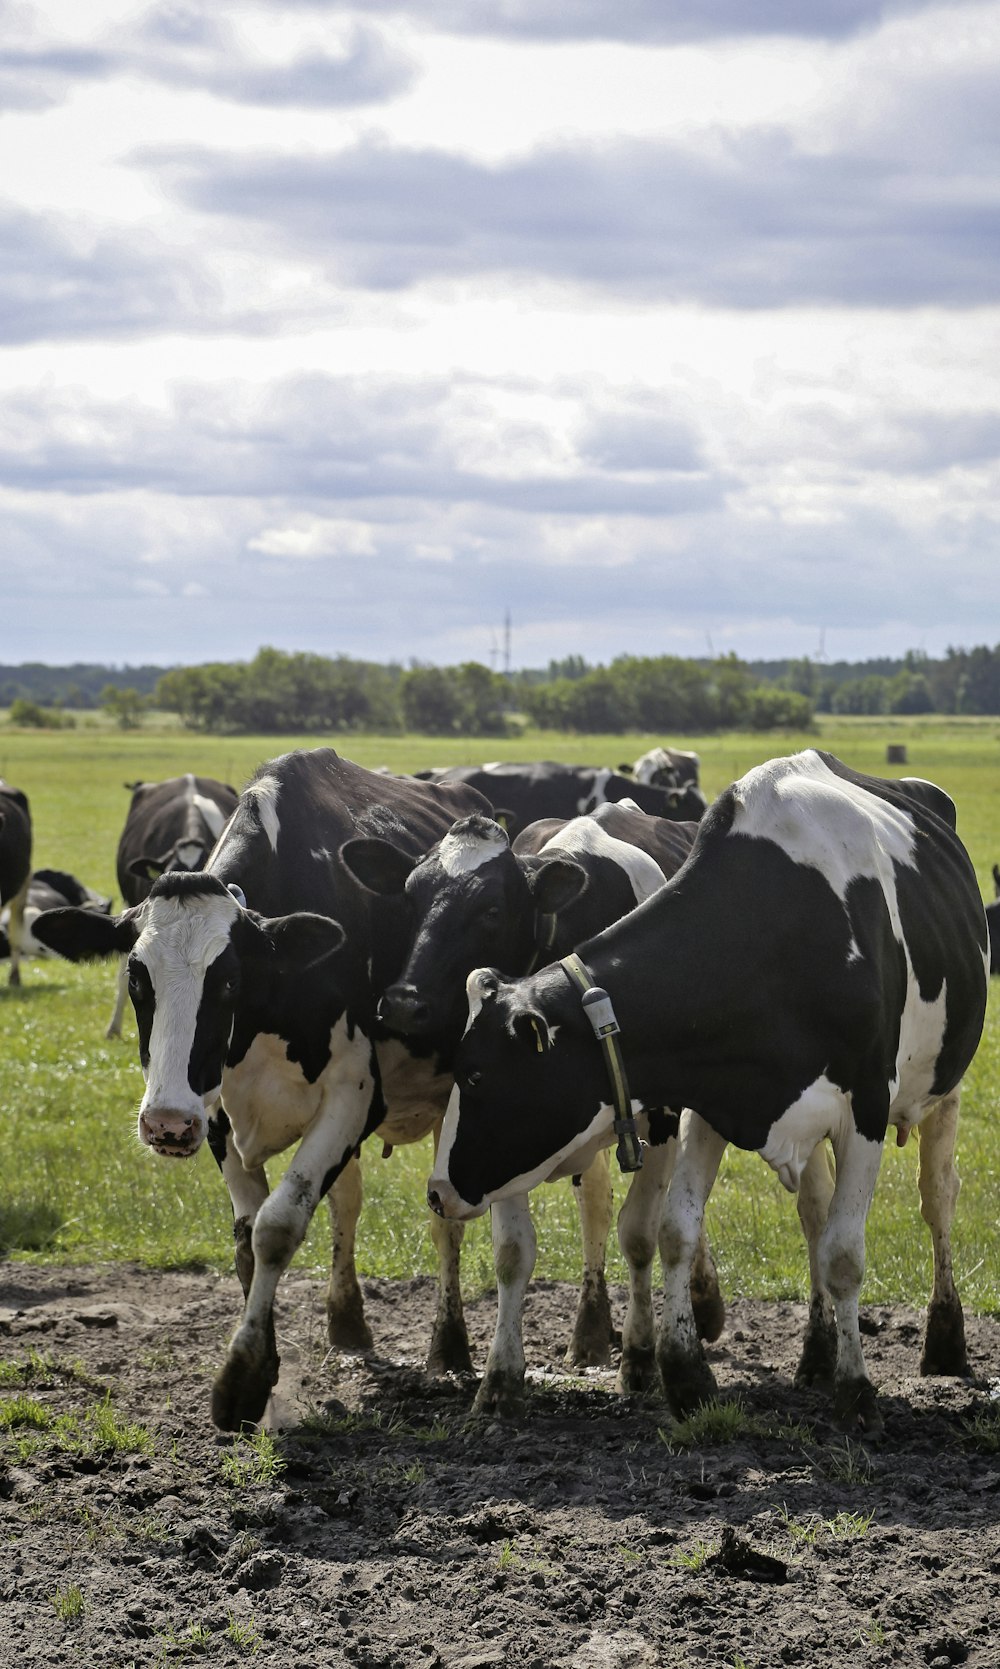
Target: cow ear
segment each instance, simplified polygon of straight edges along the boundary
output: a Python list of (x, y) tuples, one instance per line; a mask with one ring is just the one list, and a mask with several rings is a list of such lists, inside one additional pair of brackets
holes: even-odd
[(569, 858), (545, 858), (529, 875), (528, 882), (536, 910), (544, 914), (555, 914), (566, 908), (584, 893), (588, 885), (587, 873), (580, 864)]
[(66, 907), (41, 912), (33, 922), (32, 935), (48, 949), (74, 962), (100, 959), (128, 953), (136, 942), (139, 930), (136, 911), (131, 910), (116, 918), (97, 913), (84, 907)]
[(523, 1009), (511, 1015), (509, 1023), (510, 1031), (516, 1039), (534, 1052), (545, 1053), (551, 1047), (552, 1035), (548, 1022), (539, 1010)]
[(519, 831), (519, 822), (516, 812), (498, 807), (493, 810), (492, 820), (510, 837)]
[(356, 837), (344, 843), (340, 849), (340, 857), (345, 867), (355, 880), (367, 890), (381, 896), (397, 896), (403, 893), (406, 881), (415, 865), (414, 859), (387, 840), (376, 837)]
[(291, 963), (299, 973), (319, 964), (339, 950), (345, 942), (346, 934), (340, 923), (328, 917), (310, 912), (297, 912), (293, 914), (275, 918), (256, 917), (249, 913), (243, 913), (238, 920), (234, 935), (238, 950), (245, 956), (262, 955), (275, 956), (283, 963)]
[(127, 866), (128, 873), (141, 880), (153, 883), (165, 872), (165, 861), (146, 855), (133, 860)]

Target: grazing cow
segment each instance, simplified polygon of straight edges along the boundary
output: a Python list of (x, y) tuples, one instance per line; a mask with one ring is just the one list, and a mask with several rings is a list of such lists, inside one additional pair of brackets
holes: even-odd
[[(390, 1025), (410, 1034), (452, 1035), (457, 1045), (466, 1019), (465, 981), (471, 970), (486, 959), (515, 975), (564, 953), (652, 895), (681, 866), (691, 850), (698, 824), (667, 822), (625, 803), (605, 805), (573, 821), (530, 824), (512, 845), (497, 822), (477, 814), (462, 820), (420, 861), (384, 839), (352, 840), (341, 850), (344, 861), (360, 881), (382, 896), (406, 896), (414, 938), (406, 967), (382, 997), (382, 1014)], [(524, 1359), (521, 1326), (525, 1293), (535, 1265), (536, 1241), (526, 1196), (498, 1202), (491, 1221), (498, 1286), (498, 1326), (475, 1404), (478, 1411), (516, 1412), (523, 1400)], [(567, 1361), (579, 1365), (607, 1362), (610, 1354), (611, 1316), (603, 1269), (613, 1201), (605, 1152), (580, 1176), (574, 1176), (584, 1248), (584, 1279)], [(634, 1180), (619, 1230), (632, 1279), (633, 1303), (649, 1311), (647, 1332), (652, 1339), (649, 1278), (654, 1246), (628, 1232), (639, 1206), (631, 1193), (661, 1200), (669, 1175), (677, 1123), (664, 1118), (655, 1124), (658, 1141)], [(695, 1279), (701, 1331), (712, 1339), (720, 1333), (724, 1316), (711, 1254), (703, 1243)]]
[[(33, 922), (42, 911), (60, 907), (77, 906), (109, 915), (112, 908), (112, 899), (101, 895), (84, 885), (74, 876), (66, 872), (52, 869), (37, 869), (30, 876), (23, 913), (23, 926), (21, 936), (21, 956), (50, 955), (49, 951), (34, 938), (31, 930)], [(10, 910), (6, 906), (0, 913), (0, 959), (10, 954), (10, 946), (5, 929), (9, 922)]]
[(985, 908), (989, 937), (990, 951), (990, 974), (1000, 974), (1000, 866), (994, 864), (992, 869), (995, 891), (995, 900), (987, 904)]
[[(321, 1198), (327, 1196), (332, 1220), (333, 1261), (327, 1311), (331, 1344), (352, 1349), (371, 1344), (354, 1266), (354, 1232), (360, 1201), (359, 1143), (375, 1130), (390, 1144), (410, 1142), (439, 1127), (453, 1079), (439, 1068), (432, 1039), (411, 1044), (395, 1038), (376, 1016), (378, 998), (400, 969), (408, 945), (408, 921), (401, 901), (378, 899), (354, 882), (337, 855), (350, 836), (381, 834), (418, 856), (443, 835), (457, 816), (486, 806), (470, 789), (378, 776), (326, 749), (290, 753), (259, 768), (201, 873), (164, 873), (144, 901), (111, 921), (72, 909), (39, 917), (35, 936), (73, 959), (124, 952), (146, 1086), (139, 1113), (138, 1137), (158, 1154), (188, 1158), (207, 1135), (233, 1201), (237, 1268), (246, 1298), (245, 1312), (214, 1386), (212, 1410), (217, 1425), (230, 1430), (260, 1419), (279, 1371), (272, 1312), (275, 1290)], [(444, 1274), (431, 1366), (471, 1368), (458, 1281), (460, 1227), (430, 1219)], [(264, 1162), (297, 1141), (298, 1149), (282, 1179), (269, 1195)]]
[[(156, 879), (163, 873), (200, 871), (238, 801), (237, 790), (215, 779), (190, 774), (158, 782), (138, 782), (124, 785), (133, 793), (117, 852), (116, 865), (118, 882), (125, 904), (135, 906), (147, 897)], [(115, 1009), (106, 1031), (108, 1038), (120, 1036), (126, 996), (126, 975), (124, 958), (120, 964)]]
[(641, 783), (608, 768), (569, 765), (548, 761), (521, 764), (498, 762), (479, 767), (461, 766), (416, 773), (425, 780), (464, 782), (485, 795), (512, 838), (531, 822), (546, 818), (570, 819), (593, 811), (598, 806), (627, 799), (647, 813), (677, 821), (699, 821), (707, 804), (699, 789), (689, 786), (670, 790)]
[(0, 779), (0, 905), (9, 905), (9, 950), (11, 965), (8, 984), (17, 987), (20, 983), (20, 960), (22, 952), (23, 920), (31, 869), (32, 826), (28, 799), (23, 792)]
[[(693, 1320), (688, 1277), (706, 1203), (726, 1142), (759, 1152), (790, 1190), (806, 1187), (803, 1215), (815, 1288), (801, 1367), (811, 1373), (827, 1357), (835, 1328), (834, 1407), (840, 1422), (875, 1429), (880, 1419), (859, 1342), (858, 1297), (864, 1270), (864, 1229), (889, 1123), (901, 1145), (919, 1125), (921, 1207), (933, 1240), (934, 1278), (921, 1371), (966, 1372), (963, 1316), (951, 1268), (950, 1229), (958, 1188), (954, 1157), (961, 1080), (979, 1042), (986, 1004), (986, 927), (972, 865), (955, 831), (954, 806), (939, 792), (936, 811), (902, 784), (859, 775), (830, 755), (811, 750), (759, 766), (720, 795), (702, 822), (691, 857), (676, 877), (636, 911), (578, 948), (579, 964), (556, 963), (517, 982), (480, 969), (468, 979), (470, 1020), (455, 1063), (456, 1085), (429, 1188), (430, 1204), (452, 1219), (476, 1216), (493, 1200), (523, 1193), (557, 1169), (580, 1170), (609, 1138), (612, 1096), (580, 986), (605, 987), (614, 1008), (633, 1108), (684, 1107), (681, 1146), (660, 1229), (665, 1298), (656, 1358), (670, 1403), (681, 1414), (716, 1390)], [(825, 1137), (837, 1158), (835, 1185), (826, 1170)]]
[(630, 766), (618, 767), (623, 773), (632, 776), (636, 782), (655, 785), (670, 789), (680, 789), (688, 785), (698, 788), (699, 784), (700, 756), (696, 753), (663, 746), (659, 746), (648, 751)]

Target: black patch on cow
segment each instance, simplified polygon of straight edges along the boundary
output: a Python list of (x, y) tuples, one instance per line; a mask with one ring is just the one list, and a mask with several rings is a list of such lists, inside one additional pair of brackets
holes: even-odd
[(226, 1158), (228, 1137), (231, 1130), (230, 1122), (224, 1108), (220, 1107), (207, 1121), (207, 1138), (210, 1150), (221, 1171)]
[(128, 993), (136, 1015), (140, 1061), (144, 1071), (148, 1068), (150, 1056), (150, 1041), (155, 1011), (155, 995), (149, 971), (141, 959), (131, 954), (127, 962)]

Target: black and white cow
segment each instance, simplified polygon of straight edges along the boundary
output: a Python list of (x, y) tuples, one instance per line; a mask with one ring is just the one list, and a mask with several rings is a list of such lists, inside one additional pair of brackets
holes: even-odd
[(20, 960), (22, 952), (23, 920), (31, 871), (32, 828), (29, 801), (23, 792), (0, 779), (0, 904), (9, 906), (9, 951), (11, 964), (9, 983), (14, 986), (20, 985)]
[[(237, 791), (226, 783), (190, 774), (161, 781), (125, 784), (133, 794), (117, 850), (116, 869), (119, 887), (126, 905), (136, 906), (147, 897), (156, 879), (164, 873), (200, 871), (238, 801)], [(120, 1036), (126, 996), (125, 960), (120, 966), (115, 1008), (106, 1033), (109, 1038)]]
[(992, 869), (995, 891), (995, 899), (986, 905), (985, 910), (989, 935), (990, 953), (990, 974), (1000, 974), (1000, 866), (994, 864)]
[[(59, 907), (76, 906), (109, 915), (112, 909), (112, 900), (87, 887), (74, 876), (64, 871), (52, 869), (35, 869), (30, 876), (24, 907), (20, 949), (23, 956), (49, 955), (48, 949), (35, 940), (31, 930), (34, 920), (44, 911)], [(10, 945), (6, 930), (9, 923), (9, 906), (0, 911), (0, 959), (10, 955)]]
[(698, 788), (699, 784), (700, 758), (697, 753), (664, 746), (658, 746), (649, 750), (627, 768), (619, 767), (625, 774), (630, 775), (636, 782), (650, 784), (670, 789), (680, 789), (688, 785)]
[(677, 821), (698, 821), (704, 813), (706, 800), (696, 787), (668, 789), (637, 782), (609, 768), (568, 765), (547, 760), (521, 764), (500, 762), (479, 766), (458, 766), (417, 773), (424, 780), (463, 782), (475, 788), (488, 799), (512, 838), (531, 822), (546, 818), (568, 819), (591, 812), (598, 806), (628, 799), (649, 814)]
[[(357, 884), (338, 859), (341, 846), (351, 836), (381, 834), (418, 856), (443, 835), (458, 815), (487, 806), (473, 791), (376, 775), (326, 749), (290, 753), (259, 768), (201, 872), (161, 875), (143, 902), (111, 920), (73, 909), (38, 918), (35, 936), (73, 959), (125, 953), (146, 1087), (138, 1115), (139, 1138), (157, 1154), (188, 1158), (207, 1136), (233, 1200), (237, 1268), (246, 1297), (245, 1311), (213, 1390), (213, 1417), (226, 1430), (260, 1419), (279, 1371), (272, 1313), (275, 1290), (321, 1198), (329, 1200), (334, 1258), (326, 1312), (331, 1343), (351, 1349), (370, 1344), (354, 1263), (354, 1232), (361, 1200), (357, 1146), (375, 1130), (390, 1144), (409, 1142), (439, 1128), (453, 1079), (440, 1070), (432, 1041), (408, 1044), (393, 1037), (376, 1016), (377, 1000), (403, 964), (410, 927), (401, 901), (377, 898)], [(458, 1281), (460, 1226), (431, 1221), (442, 1269), (442, 1293), (430, 1365), (471, 1369)], [(269, 1194), (264, 1161), (297, 1142), (297, 1152), (275, 1190)]]
[[(413, 945), (405, 968), (383, 996), (382, 1011), (389, 1024), (407, 1033), (460, 1037), (467, 1017), (466, 978), (484, 960), (514, 975), (563, 954), (652, 895), (682, 865), (691, 850), (698, 824), (668, 822), (621, 802), (569, 821), (533, 823), (511, 844), (498, 823), (479, 814), (462, 820), (420, 861), (386, 840), (353, 840), (341, 855), (360, 881), (384, 896), (405, 896), (413, 926)], [(516, 1412), (523, 1400), (524, 1360), (522, 1337), (523, 1303), (538, 1249), (526, 1196), (498, 1201), (492, 1213), (492, 1233), (498, 1281), (498, 1324), (476, 1401), (477, 1411)], [(585, 1272), (567, 1361), (588, 1366), (610, 1360), (611, 1316), (604, 1271), (613, 1202), (606, 1151), (573, 1180), (581, 1219)], [(634, 1304), (647, 1308), (651, 1339), (650, 1270), (655, 1245), (631, 1233), (632, 1220), (649, 1213), (638, 1197), (661, 1198), (668, 1180), (677, 1124), (665, 1116), (654, 1123), (658, 1140), (633, 1182), (618, 1230), (629, 1263)], [(712, 1256), (703, 1242), (694, 1278), (701, 1333), (714, 1339), (722, 1329), (723, 1311)]]
[[(814, 1374), (835, 1347), (834, 1410), (843, 1424), (874, 1428), (880, 1419), (861, 1350), (858, 1315), (867, 1216), (889, 1123), (901, 1144), (919, 1126), (921, 1208), (934, 1242), (934, 1280), (921, 1371), (966, 1372), (963, 1316), (952, 1275), (950, 1229), (958, 1188), (954, 1157), (961, 1080), (979, 1042), (986, 1003), (986, 926), (974, 871), (955, 830), (954, 805), (938, 790), (939, 813), (903, 785), (860, 775), (826, 753), (811, 750), (759, 766), (719, 796), (702, 822), (691, 858), (675, 878), (636, 911), (578, 949), (592, 981), (608, 991), (618, 1019), (633, 1108), (683, 1107), (681, 1147), (659, 1232), (665, 1297), (656, 1358), (671, 1405), (680, 1413), (714, 1394), (714, 1381), (693, 1322), (688, 1278), (707, 1200), (726, 1142), (759, 1152), (790, 1190), (806, 1191), (799, 1207), (810, 1243), (814, 1294), (800, 1371)], [(470, 1022), (456, 1059), (456, 1087), (429, 1187), (429, 1202), (451, 1219), (474, 1217), (495, 1200), (523, 1193), (555, 1170), (578, 1171), (609, 1138), (612, 1096), (579, 990), (557, 962), (518, 982), (479, 969), (469, 979)], [(833, 1143), (836, 1182), (826, 1167), (825, 1137)], [(630, 1340), (625, 1337), (623, 1366), (628, 1383)]]

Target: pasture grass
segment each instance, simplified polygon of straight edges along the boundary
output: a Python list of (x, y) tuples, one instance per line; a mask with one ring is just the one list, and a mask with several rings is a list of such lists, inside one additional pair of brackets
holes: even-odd
[[(103, 1037), (114, 999), (115, 968), (36, 960), (23, 964), (21, 988), (0, 987), (0, 1255), (50, 1264), (131, 1260), (156, 1268), (232, 1268), (231, 1216), (225, 1191), (207, 1146), (192, 1160), (164, 1161), (139, 1145), (134, 1124), (142, 1087), (130, 1010), (121, 1041)], [(33, 807), (35, 864), (69, 869), (98, 890), (115, 893), (114, 856), (128, 802), (122, 783), (194, 771), (242, 785), (257, 765), (295, 745), (317, 746), (316, 737), (201, 737), (165, 727), (122, 733), (98, 727), (35, 734), (0, 727), (0, 776), (26, 791)], [(986, 897), (992, 896), (991, 864), (1000, 858), (1000, 721), (931, 718), (823, 721), (814, 735), (673, 737), (701, 753), (703, 785), (710, 796), (760, 760), (818, 742), (858, 769), (877, 775), (917, 774), (938, 782), (957, 800), (959, 823)], [(725, 1295), (798, 1299), (807, 1291), (807, 1264), (793, 1202), (757, 1157), (729, 1149), (708, 1206), (708, 1222)], [(984, 1040), (966, 1080), (958, 1145), (963, 1187), (953, 1235), (957, 1283), (967, 1308), (997, 1311), (1000, 1226), (995, 1206), (1000, 1178), (1000, 982), (994, 981)], [(430, 1147), (396, 1148), (387, 1162), (371, 1142), (365, 1154), (365, 1202), (357, 1257), (362, 1274), (395, 1278), (435, 1272), (423, 1201)], [(930, 1284), (929, 1238), (919, 1220), (915, 1138), (902, 1151), (888, 1145), (869, 1224), (865, 1303), (924, 1302)], [(574, 737), (534, 732), (501, 740), (352, 737), (331, 742), (361, 763), (400, 770), (493, 758), (554, 758), (615, 763), (636, 758), (657, 737)], [(573, 1280), (579, 1276), (579, 1224), (568, 1184), (533, 1194), (539, 1242), (537, 1277)], [(467, 1225), (462, 1282), (471, 1295), (495, 1285), (487, 1219)], [(320, 1274), (329, 1264), (329, 1227), (320, 1211), (297, 1258), (297, 1267)], [(887, 741), (907, 743), (910, 763), (900, 769), (884, 765)], [(626, 1271), (612, 1237), (608, 1276), (621, 1282)]]

